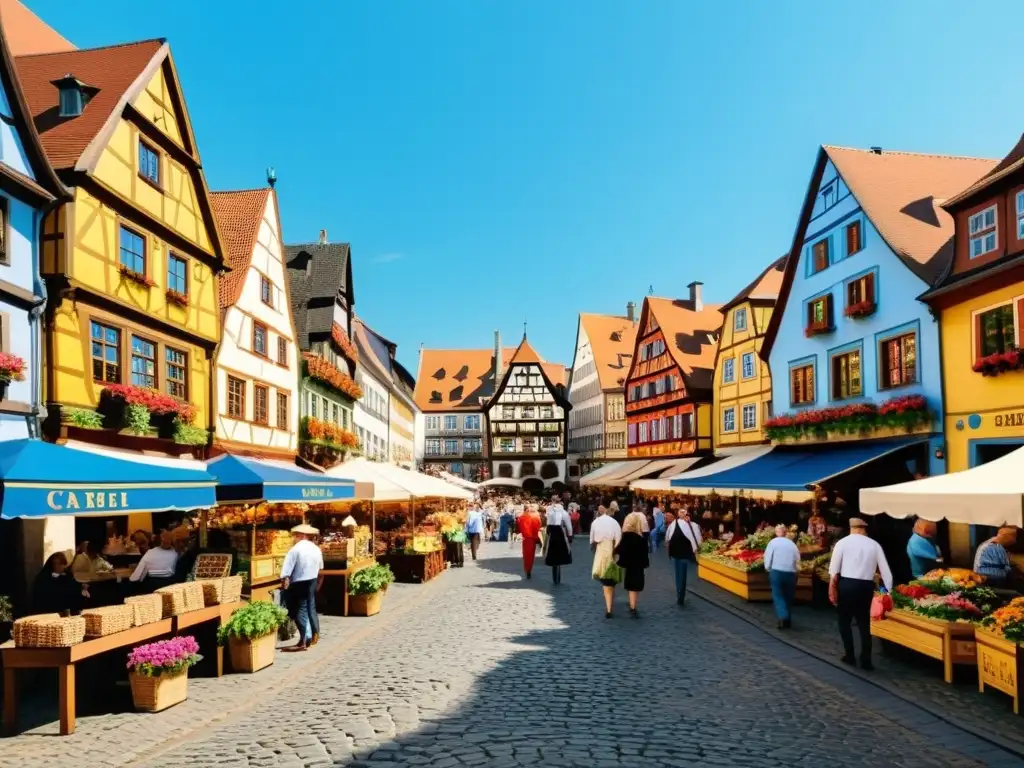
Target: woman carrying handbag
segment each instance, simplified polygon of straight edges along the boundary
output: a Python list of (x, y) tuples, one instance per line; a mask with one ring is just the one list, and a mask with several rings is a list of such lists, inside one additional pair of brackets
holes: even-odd
[(623, 569), (615, 563), (616, 550), (622, 538), (622, 532), (618, 523), (603, 505), (598, 508), (597, 517), (590, 528), (590, 542), (594, 557), (591, 576), (602, 584), (606, 611), (606, 619), (612, 618), (615, 586), (623, 579)]

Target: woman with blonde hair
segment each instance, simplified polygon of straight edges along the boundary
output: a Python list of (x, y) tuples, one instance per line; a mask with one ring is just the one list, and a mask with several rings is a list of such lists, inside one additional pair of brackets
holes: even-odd
[(592, 524), (589, 532), (591, 548), (594, 553), (594, 559), (592, 569), (592, 577), (602, 583), (606, 612), (606, 619), (612, 618), (615, 587), (621, 579), (620, 570), (615, 563), (615, 553), (622, 537), (622, 532), (618, 523), (605, 507), (602, 505), (598, 507), (597, 517)]
[(645, 584), (645, 570), (650, 564), (648, 545), (644, 537), (648, 527), (646, 517), (643, 512), (633, 511), (626, 517), (622, 526), (622, 536), (618, 551), (618, 565), (625, 570), (624, 585), (628, 595), (630, 613), (633, 618), (638, 618), (637, 603), (639, 593), (643, 591)]

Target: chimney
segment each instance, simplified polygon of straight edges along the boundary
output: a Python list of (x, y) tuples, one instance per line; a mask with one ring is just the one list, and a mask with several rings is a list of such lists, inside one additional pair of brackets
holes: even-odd
[(635, 324), (636, 320), (635, 315), (635, 310), (636, 306), (633, 301), (629, 301), (626, 306), (627, 318), (630, 322)]
[(878, 146), (873, 146), (869, 148), (871, 152), (877, 155), (882, 155), (883, 151), (882, 147)]
[(503, 373), (502, 351), (500, 330), (495, 330), (494, 335), (494, 385), (497, 387)]
[(328, 231), (325, 229), (321, 229), (319, 233), (319, 245), (328, 245)]
[(689, 290), (689, 300), (693, 307), (693, 311), (699, 312), (703, 310), (702, 295), (702, 282), (698, 281), (694, 281), (687, 286)]

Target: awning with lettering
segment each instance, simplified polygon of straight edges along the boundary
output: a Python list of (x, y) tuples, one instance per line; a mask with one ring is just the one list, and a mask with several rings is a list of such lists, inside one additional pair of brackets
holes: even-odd
[(203, 468), (180, 468), (168, 466), (168, 462), (150, 463), (143, 458), (119, 458), (103, 452), (89, 451), (28, 438), (0, 442), (0, 482), (2, 486), (1, 518), (37, 518), (61, 514), (91, 516), (147, 512), (187, 510), (212, 507), (216, 504), (215, 481)]
[(321, 504), (351, 499), (356, 496), (355, 480), (305, 470), (295, 465), (284, 462), (229, 455), (224, 455), (208, 462), (206, 467), (217, 483), (216, 496), (219, 503), (257, 503), (261, 502)]

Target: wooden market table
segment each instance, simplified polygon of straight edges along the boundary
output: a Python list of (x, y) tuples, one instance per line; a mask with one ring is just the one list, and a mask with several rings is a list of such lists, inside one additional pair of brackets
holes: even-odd
[(975, 634), (979, 683), (979, 692), (984, 693), (986, 686), (1007, 694), (1012, 698), (1014, 714), (1019, 714), (1019, 705), (1020, 701), (1019, 684), (1021, 673), (1024, 669), (1024, 655), (1019, 644), (981, 627), (975, 627)]
[(349, 576), (374, 564), (376, 560), (372, 557), (351, 561), (345, 569), (324, 569), (319, 574), (324, 577), (324, 583), (317, 597), (317, 611), (325, 615), (348, 616), (349, 608)]
[(4, 733), (9, 736), (17, 734), (18, 710), (18, 689), (17, 670), (55, 668), (58, 674), (58, 691), (59, 731), (61, 735), (74, 734), (76, 716), (75, 675), (77, 663), (116, 649), (130, 647), (171, 634), (174, 630), (174, 620), (169, 618), (120, 632), (88, 640), (72, 646), (56, 648), (18, 648), (12, 640), (0, 647), (4, 670), (4, 697), (3, 716)]
[(397, 583), (423, 583), (433, 578), (445, 569), (444, 550), (440, 548), (426, 552), (398, 552), (382, 555), (377, 558), (378, 562), (389, 566), (393, 572)]
[(887, 614), (886, 618), (871, 621), (871, 635), (905, 647), (929, 657), (943, 662), (945, 683), (953, 683), (953, 665), (974, 666), (978, 664), (974, 625), (969, 623), (945, 621), (923, 617), (902, 609), (895, 609)]
[[(773, 600), (768, 572), (762, 570), (753, 572), (735, 568), (715, 560), (702, 557), (697, 555), (697, 573), (698, 577), (738, 596), (749, 602), (765, 602)], [(809, 571), (802, 571), (797, 574), (795, 601), (811, 603), (813, 599), (813, 573)]]

